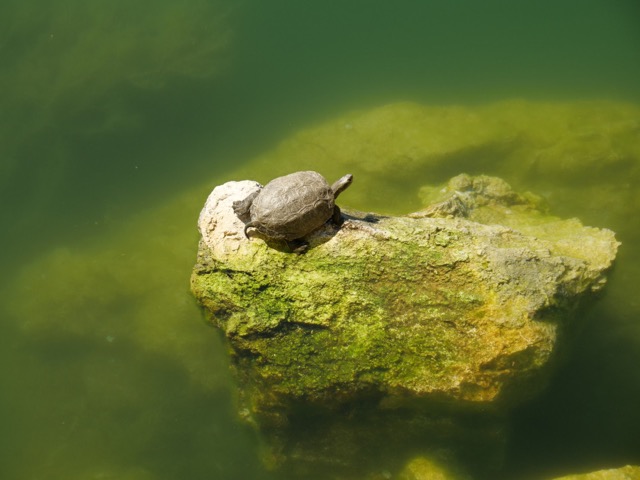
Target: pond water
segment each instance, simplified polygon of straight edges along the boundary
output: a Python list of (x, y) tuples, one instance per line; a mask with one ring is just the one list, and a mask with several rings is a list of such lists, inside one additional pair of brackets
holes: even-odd
[[(2, 219), (0, 303), (0, 479), (285, 479), (287, 472), (270, 473), (260, 464), (258, 436), (235, 418), (233, 385), (225, 347), (217, 333), (206, 325), (187, 287), (197, 248), (196, 220), (212, 186), (234, 179), (253, 178), (262, 182), (287, 171), (314, 167), (329, 176), (349, 168), (357, 180), (341, 201), (360, 209), (402, 214), (419, 208), (419, 186), (440, 183), (461, 172), (494, 174), (545, 197), (552, 213), (616, 231), (622, 246), (605, 295), (582, 313), (567, 358), (542, 396), (513, 412), (503, 478), (540, 478), (640, 462), (640, 315), (639, 194), (640, 157), (640, 6), (633, 0), (541, 0), (536, 2), (415, 0), (277, 0), (149, 2), (57, 0), (4, 0), (0, 6), (0, 185)], [(517, 98), (515, 142), (530, 129), (547, 143), (536, 168), (516, 156), (478, 150), (421, 167), (397, 157), (383, 165), (367, 159), (341, 160), (339, 154), (293, 159), (289, 153), (339, 149), (315, 134), (336, 123), (351, 129), (350, 111), (367, 112), (401, 101), (433, 107), (443, 140), (459, 119), (474, 118), (472, 137), (490, 138), (510, 118), (501, 104)], [(574, 153), (566, 167), (552, 161), (556, 144)], [(308, 137), (316, 141), (314, 148), (300, 149)]]

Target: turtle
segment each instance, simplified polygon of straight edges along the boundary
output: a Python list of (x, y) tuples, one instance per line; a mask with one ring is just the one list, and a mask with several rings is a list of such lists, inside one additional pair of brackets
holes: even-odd
[(350, 185), (353, 179), (352, 174), (346, 174), (330, 186), (322, 175), (314, 171), (299, 171), (274, 179), (242, 200), (233, 202), (233, 210), (240, 219), (245, 222), (244, 233), (247, 239), (252, 228), (269, 239), (285, 241), (293, 252), (301, 253), (307, 249), (308, 245), (303, 239), (331, 219), (337, 224), (341, 224), (341, 215), (339, 207), (335, 203), (335, 198)]

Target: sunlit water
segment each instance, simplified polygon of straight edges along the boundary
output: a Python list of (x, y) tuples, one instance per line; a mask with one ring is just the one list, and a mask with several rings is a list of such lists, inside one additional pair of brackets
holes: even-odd
[[(0, 6), (0, 195), (3, 226), (0, 343), (0, 479), (271, 479), (287, 474), (270, 474), (260, 464), (256, 434), (236, 420), (225, 347), (215, 331), (206, 326), (188, 291), (188, 279), (197, 248), (196, 218), (210, 188), (240, 175), (265, 181), (276, 174), (308, 166), (333, 174), (336, 165), (271, 152), (286, 138), (355, 110), (365, 111), (398, 101), (468, 108), (514, 98), (551, 102), (606, 100), (640, 103), (640, 9), (632, 0), (507, 2), (503, 1), (323, 1), (165, 2), (5, 0)], [(519, 188), (529, 188), (546, 197), (554, 214), (580, 217), (586, 224), (614, 229), (623, 245), (606, 293), (595, 306), (582, 314), (570, 354), (543, 396), (514, 412), (504, 478), (557, 475), (640, 462), (640, 304), (636, 296), (640, 277), (640, 257), (634, 247), (640, 239), (638, 180), (640, 157), (628, 156), (608, 171), (550, 180), (548, 175), (526, 174), (516, 161), (506, 166), (490, 158), (466, 158), (406, 175), (382, 176), (362, 161), (352, 166), (357, 181), (343, 199), (355, 208), (401, 213), (419, 208), (418, 187), (443, 181), (459, 172), (499, 174)], [(400, 160), (395, 170), (409, 170)]]

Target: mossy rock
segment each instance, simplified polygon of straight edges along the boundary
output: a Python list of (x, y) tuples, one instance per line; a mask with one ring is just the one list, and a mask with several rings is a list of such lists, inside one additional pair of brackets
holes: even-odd
[[(543, 213), (535, 196), (517, 194), (501, 179), (460, 175), (431, 197), (431, 207), (406, 216), (390, 217), (347, 210), (345, 223), (339, 228), (329, 223), (306, 238), (311, 246), (303, 256), (290, 253), (265, 239), (245, 239), (242, 222), (232, 212), (232, 204), (256, 187), (253, 181), (231, 182), (215, 188), (198, 220), (202, 239), (190, 286), (213, 324), (220, 328), (228, 340), (241, 390), (241, 413), (277, 440), (282, 458), (288, 458), (287, 448), (303, 448), (308, 454), (327, 438), (333, 438), (330, 458), (361, 449), (367, 437), (388, 438), (402, 432), (432, 431), (432, 438), (465, 438), (472, 444), (492, 436), (497, 444), (503, 437), (488, 423), (471, 434), (464, 432), (464, 417), (476, 413), (499, 417), (509, 408), (542, 389), (559, 334), (581, 299), (602, 288), (619, 244), (610, 230), (585, 227), (576, 220), (561, 220)], [(333, 413), (350, 411), (358, 404), (367, 419), (361, 432), (352, 433), (351, 445), (330, 426)], [(292, 424), (313, 415), (329, 423), (291, 442)], [(451, 421), (447, 428), (438, 423), (443, 417)]]

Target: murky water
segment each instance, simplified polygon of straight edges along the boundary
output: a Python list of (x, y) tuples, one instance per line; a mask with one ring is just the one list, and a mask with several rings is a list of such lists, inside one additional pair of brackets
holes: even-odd
[[(205, 325), (187, 287), (197, 245), (196, 220), (207, 193), (215, 185), (231, 179), (266, 179), (299, 168), (316, 168), (331, 178), (349, 168), (357, 179), (342, 201), (357, 209), (405, 212), (420, 208), (419, 186), (443, 181), (460, 172), (498, 174), (517, 186), (545, 196), (554, 214), (580, 217), (586, 224), (614, 229), (623, 245), (606, 294), (581, 317), (572, 350), (545, 395), (514, 412), (505, 477), (547, 476), (640, 462), (640, 373), (640, 303), (637, 297), (640, 257), (634, 247), (640, 239), (638, 180), (640, 176), (640, 9), (633, 0), (543, 1), (533, 2), (473, 1), (204, 1), (165, 2), (5, 0), (0, 5), (0, 209), (3, 222), (0, 336), (0, 477), (8, 479), (270, 479), (259, 458), (259, 441), (250, 429), (236, 421), (226, 351), (216, 332)], [(519, 148), (468, 149), (433, 162), (409, 155), (386, 159), (383, 154), (350, 159), (336, 135), (326, 136), (335, 125), (356, 132), (366, 113), (401, 100), (431, 107), (436, 150), (449, 141), (478, 145), (505, 129), (513, 133)], [(511, 98), (533, 102), (522, 106), (504, 106)], [(575, 156), (559, 165), (562, 151)]]

